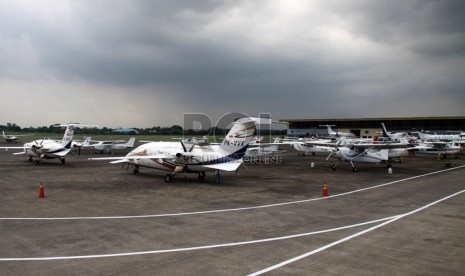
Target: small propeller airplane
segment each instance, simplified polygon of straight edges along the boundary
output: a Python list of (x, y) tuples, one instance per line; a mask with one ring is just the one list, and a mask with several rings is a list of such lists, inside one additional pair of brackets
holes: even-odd
[(355, 144), (351, 144), (349, 143), (344, 146), (340, 146), (343, 141), (344, 140), (340, 140), (336, 143), (322, 143), (314, 142), (313, 144), (317, 145), (328, 146), (332, 146), (333, 149), (326, 159), (327, 161), (332, 155), (339, 161), (331, 166), (331, 170), (336, 170), (337, 165), (342, 161), (348, 161), (351, 165), (354, 172), (358, 172), (358, 169), (354, 162), (373, 163), (387, 162), (387, 167), (391, 167), (390, 161), (389, 150), (392, 149), (400, 149), (409, 147), (409, 145), (405, 143), (371, 143), (363, 142)]
[(278, 154), (284, 152), (284, 150), (279, 151), (279, 145), (286, 145), (290, 144), (286, 142), (281, 142), (279, 137), (274, 138), (274, 141), (271, 143), (263, 143), (261, 142), (263, 137), (260, 137), (255, 139), (254, 143), (250, 143), (249, 146), (246, 151), (245, 156), (245, 157), (249, 157), (253, 158), (263, 156), (270, 156)]
[(410, 148), (410, 150), (416, 153), (425, 154), (430, 154), (442, 156), (454, 155), (458, 155), (461, 151), (462, 150), (461, 146), (455, 145), (454, 143), (437, 141), (438, 142), (423, 142), (418, 144), (420, 145)]
[(17, 143), (19, 137), (30, 136), (34, 134), (10, 134), (6, 135), (4, 130), (2, 130), (2, 136), (5, 140), (7, 142)]
[(332, 129), (331, 127), (336, 125), (320, 125), (320, 127), (327, 127), (328, 135), (331, 137), (337, 138), (341, 137), (352, 138), (356, 138), (356, 135), (352, 133), (341, 132), (337, 131), (337, 132), (333, 130)]
[(73, 140), (71, 144), (71, 149), (76, 149), (78, 150), (78, 154), (80, 155), (83, 148), (87, 148), (91, 147), (90, 143), (91, 139), (91, 137), (85, 137), (84, 140), (80, 141), (76, 140)]
[(114, 150), (117, 150), (129, 148), (133, 148), (136, 139), (135, 137), (131, 137), (128, 141), (123, 143), (119, 143), (119, 141), (98, 141), (98, 143), (88, 145), (103, 154), (104, 151), (108, 152), (106, 153), (111, 153), (113, 149)]
[(107, 160), (114, 164), (119, 163), (134, 165), (133, 173), (138, 175), (140, 167), (152, 168), (168, 172), (165, 177), (165, 182), (172, 182), (174, 176), (180, 173), (198, 173), (198, 180), (204, 180), (206, 172), (213, 171), (217, 171), (215, 182), (220, 183), (220, 171), (236, 171), (242, 163), (242, 159), (248, 147), (250, 141), (256, 129), (256, 124), (265, 123), (271, 124), (271, 120), (262, 118), (244, 117), (234, 122), (231, 129), (220, 144), (214, 145), (200, 145), (196, 143), (186, 143), (183, 139), (179, 142), (151, 142), (141, 145), (130, 152), (126, 156), (120, 157), (89, 158), (89, 160)]
[(409, 137), (409, 135), (405, 132), (398, 132), (392, 133), (394, 132), (388, 132), (384, 123), (381, 123), (382, 127), (382, 137), (387, 138), (389, 138), (391, 142), (410, 142), (408, 141), (414, 139), (413, 137)]
[[(329, 139), (316, 139), (316, 140), (312, 138), (311, 140), (305, 139), (300, 138), (299, 140), (290, 142), (295, 150), (299, 153), (300, 156), (311, 154), (312, 155), (316, 155), (316, 153), (329, 153), (333, 151), (333, 147), (331, 146), (325, 146), (322, 144), (329, 143), (332, 141)], [(315, 142), (318, 142), (319, 144), (315, 144)]]
[(64, 135), (61, 141), (58, 141), (46, 139), (39, 139), (25, 144), (21, 147), (0, 147), (2, 149), (8, 150), (9, 149), (23, 149), (23, 152), (18, 152), (12, 154), (14, 155), (19, 155), (28, 156), (30, 162), (34, 162), (37, 166), (42, 159), (54, 159), (58, 158), (63, 165), (65, 162), (65, 156), (70, 152), (74, 133), (75, 129), (79, 127), (89, 127), (86, 125), (82, 125), (75, 123), (71, 123), (63, 125), (59, 124), (54, 125), (54, 127), (66, 127)]
[(432, 140), (441, 141), (447, 141), (460, 140), (461, 138), (460, 134), (429, 134), (422, 132), (424, 131), (419, 131), (418, 134), (421, 140), (422, 139), (424, 141), (434, 141)]

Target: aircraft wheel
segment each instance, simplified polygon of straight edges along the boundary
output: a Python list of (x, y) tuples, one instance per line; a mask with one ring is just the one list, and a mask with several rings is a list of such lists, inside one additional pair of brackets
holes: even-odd
[(391, 168), (392, 166), (392, 164), (388, 163), (386, 165), (387, 168)]
[(358, 172), (358, 168), (354, 166), (353, 168), (353, 172)]
[(133, 172), (134, 176), (135, 175), (139, 174), (139, 170), (138, 169), (134, 169)]
[(37, 165), (39, 164), (39, 160), (35, 160), (34, 162), (36, 166)]
[(204, 181), (205, 177), (205, 172), (200, 172), (198, 176), (198, 180), (200, 181)]
[(33, 158), (31, 157), (29, 157), (28, 161), (31, 162), (33, 162)]
[(336, 166), (334, 165), (332, 165), (331, 168), (332, 171), (335, 171), (336, 170)]
[(167, 174), (165, 177), (164, 181), (168, 183), (171, 183), (172, 181), (172, 175), (171, 174)]
[(61, 164), (65, 164), (65, 158), (62, 158), (61, 160), (60, 158)]

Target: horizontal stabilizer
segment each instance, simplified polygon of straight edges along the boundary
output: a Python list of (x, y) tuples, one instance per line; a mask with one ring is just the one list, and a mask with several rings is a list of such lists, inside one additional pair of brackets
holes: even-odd
[(70, 150), (71, 149), (67, 149), (59, 152), (53, 153), (54, 154), (58, 156), (61, 156), (62, 157), (68, 154)]
[(204, 165), (204, 167), (213, 169), (217, 170), (230, 171), (234, 171), (238, 169), (238, 168), (242, 163), (243, 162), (236, 161), (234, 162), (222, 163), (218, 164), (208, 165)]

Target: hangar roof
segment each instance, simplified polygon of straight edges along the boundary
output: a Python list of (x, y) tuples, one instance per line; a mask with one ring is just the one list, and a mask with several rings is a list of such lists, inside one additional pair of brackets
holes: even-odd
[(372, 118), (344, 118), (322, 119), (280, 119), (281, 122), (288, 122), (290, 130), (291, 129), (317, 128), (321, 125), (330, 124), (336, 125), (336, 128), (358, 129), (363, 128), (380, 128), (380, 123), (385, 123), (386, 127), (391, 130), (410, 130), (414, 129), (437, 130), (465, 130), (465, 116), (449, 116), (447, 117), (394, 117)]

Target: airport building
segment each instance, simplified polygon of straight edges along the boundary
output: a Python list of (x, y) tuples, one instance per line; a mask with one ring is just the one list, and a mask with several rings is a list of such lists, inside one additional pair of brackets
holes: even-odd
[(381, 135), (381, 123), (385, 124), (388, 131), (397, 132), (395, 131), (410, 132), (414, 132), (422, 130), (440, 133), (465, 131), (465, 116), (458, 116), (456, 117), (409, 117), (387, 118), (361, 118), (339, 119), (282, 119), (279, 121), (288, 123), (287, 135), (297, 137), (323, 136), (328, 134), (327, 129), (324, 125), (333, 125), (332, 128), (334, 131), (347, 132), (353, 133), (358, 137), (370, 138)]

